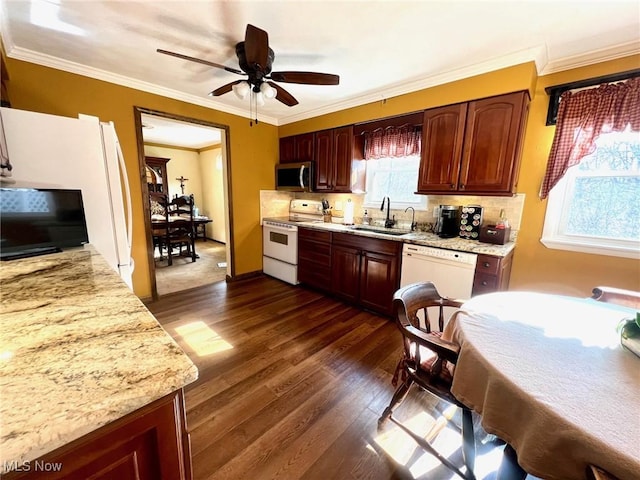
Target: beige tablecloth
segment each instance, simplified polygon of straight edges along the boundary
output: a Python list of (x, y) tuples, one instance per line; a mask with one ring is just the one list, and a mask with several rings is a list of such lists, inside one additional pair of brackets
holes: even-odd
[(443, 338), (454, 341), (462, 347), (451, 390), (458, 399), (481, 414), (484, 428), (505, 440), (516, 449), (520, 465), (530, 473), (545, 479), (584, 479), (587, 464), (596, 464), (623, 480), (640, 479), (640, 358), (620, 347), (616, 329), (617, 322), (633, 313), (590, 300), (524, 292), (501, 292), (476, 297), (465, 303), (446, 326)]

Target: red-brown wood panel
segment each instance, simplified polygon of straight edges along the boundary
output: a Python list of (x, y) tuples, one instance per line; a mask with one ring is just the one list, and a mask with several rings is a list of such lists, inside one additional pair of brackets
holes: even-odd
[(319, 191), (332, 190), (333, 168), (333, 134), (332, 130), (326, 130), (315, 133), (315, 146), (316, 176), (315, 189)]
[[(191, 456), (188, 447), (182, 391), (178, 391), (159, 400), (121, 419), (111, 423), (40, 458), (29, 463), (29, 471), (14, 471), (2, 476), (3, 480), (65, 480), (86, 479), (149, 480), (191, 480)], [(60, 465), (57, 471), (50, 471), (51, 465)]]
[(526, 92), (516, 93), (469, 102), (466, 127), (465, 140), (458, 188), (462, 191), (483, 193), (509, 193), (517, 164), (515, 161)]
[(314, 134), (312, 131), (311, 133), (296, 135), (295, 138), (295, 155), (296, 161), (303, 162), (310, 161), (314, 161)]
[(348, 126), (334, 129), (334, 140), (335, 162), (333, 170), (334, 176), (332, 183), (333, 187), (332, 190), (336, 192), (351, 192), (351, 175), (353, 148), (353, 126)]
[(461, 155), (464, 141), (464, 134), (467, 103), (462, 103), (426, 110), (424, 114), (422, 137), (422, 155), (419, 173), (417, 191), (430, 193), (435, 192), (448, 192), (457, 190)]
[(295, 154), (295, 139), (294, 135), (289, 137), (284, 137), (279, 139), (279, 163), (296, 163)]

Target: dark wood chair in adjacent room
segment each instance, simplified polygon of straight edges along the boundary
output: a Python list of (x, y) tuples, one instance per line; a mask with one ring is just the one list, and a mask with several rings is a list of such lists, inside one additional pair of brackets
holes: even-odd
[(181, 195), (168, 202), (165, 212), (167, 226), (164, 243), (168, 251), (168, 264), (170, 267), (173, 263), (172, 257), (175, 256), (172, 249), (177, 248), (180, 256), (187, 255), (191, 257), (193, 263), (196, 261), (195, 240), (194, 205), (194, 199), (193, 195)]
[[(393, 382), (397, 388), (388, 406), (377, 421), (380, 429), (389, 419), (413, 438), (418, 445), (464, 479), (474, 479), (475, 445), (472, 412), (452, 395), (450, 388), (452, 383), (453, 367), (458, 360), (459, 346), (441, 339), (441, 334), (444, 328), (444, 307), (459, 308), (462, 301), (442, 297), (432, 282), (423, 282), (404, 286), (395, 293), (393, 301), (397, 325), (402, 335), (404, 348), (402, 357), (397, 367)], [(423, 437), (415, 433), (400, 422), (393, 415), (393, 411), (405, 399), (410, 388), (414, 384), (437, 397), (462, 409), (462, 432), (463, 442), (462, 449), (466, 472), (463, 472), (447, 458), (442, 455)], [(432, 325), (427, 308), (436, 307), (438, 314), (437, 325)], [(424, 315), (422, 322), (419, 317), (419, 311)]]
[(166, 219), (166, 210), (168, 203), (166, 196), (161, 196), (156, 194), (155, 197), (150, 199), (150, 210), (152, 222), (152, 240), (154, 251), (154, 257), (155, 255), (155, 249), (158, 249), (159, 255), (159, 259), (163, 261), (164, 251), (164, 245), (166, 234), (166, 228), (158, 228), (153, 224), (154, 220), (158, 221), (162, 220), (163, 226)]

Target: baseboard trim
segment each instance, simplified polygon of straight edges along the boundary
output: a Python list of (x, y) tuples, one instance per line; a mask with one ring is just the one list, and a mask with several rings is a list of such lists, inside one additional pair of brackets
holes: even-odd
[(237, 275), (233, 277), (232, 277), (228, 275), (226, 277), (226, 282), (228, 283), (246, 280), (257, 278), (265, 275), (263, 273), (260, 269), (260, 271), (257, 271), (249, 272)]

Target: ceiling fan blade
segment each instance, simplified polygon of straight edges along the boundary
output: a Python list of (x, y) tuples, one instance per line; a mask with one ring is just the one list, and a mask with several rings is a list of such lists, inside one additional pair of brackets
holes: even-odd
[(299, 103), (291, 94), (278, 85), (273, 82), (269, 81), (268, 84), (277, 90), (276, 99), (288, 106), (293, 106)]
[(242, 75), (245, 73), (239, 70), (219, 64), (211, 62), (201, 59), (161, 49), (157, 49), (157, 52), (160, 53), (195, 62), (217, 68), (223, 69), (229, 72), (238, 74)]
[(220, 87), (216, 89), (209, 94), (211, 96), (219, 96), (227, 93), (231, 91), (233, 86), (245, 80), (236, 80), (238, 81), (231, 82)]
[(248, 65), (259, 65), (262, 69), (266, 68), (268, 60), (269, 49), (267, 32), (252, 25), (248, 24), (246, 30), (244, 47), (246, 59)]
[(294, 71), (283, 71), (281, 72), (273, 72), (270, 74), (270, 78), (275, 81), (290, 83), (321, 85), (339, 85), (339, 75), (312, 72)]

